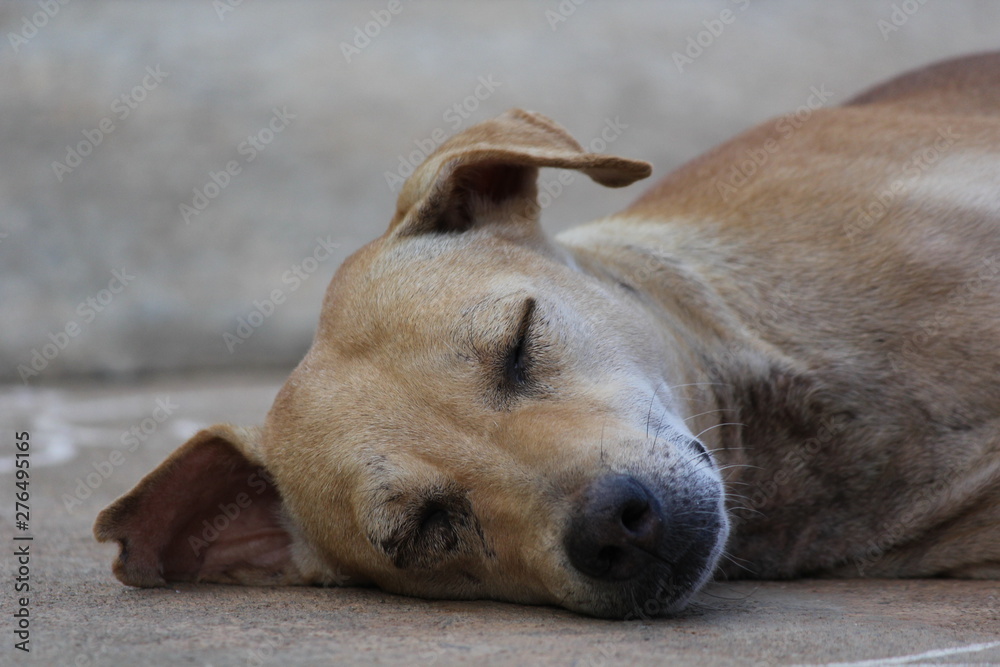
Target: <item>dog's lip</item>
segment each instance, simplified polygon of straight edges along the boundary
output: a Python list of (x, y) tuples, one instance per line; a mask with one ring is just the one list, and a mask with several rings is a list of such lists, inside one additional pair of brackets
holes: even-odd
[(709, 580), (716, 560), (714, 545), (706, 550), (700, 549), (700, 544), (692, 544), (683, 552), (677, 562), (684, 567), (672, 565), (658, 558), (641, 578), (625, 581), (601, 582), (592, 580), (588, 582), (592, 592), (590, 599), (577, 606), (577, 611), (593, 616), (626, 620), (674, 615), (683, 611), (688, 603)]
[(658, 563), (649, 568), (643, 578), (624, 581), (603, 582), (592, 580), (588, 582), (588, 591), (573, 604), (560, 603), (580, 613), (602, 618), (629, 620), (640, 618), (656, 617), (675, 614), (683, 610), (690, 599), (700, 588), (701, 581), (695, 581), (687, 585), (678, 585), (674, 580), (674, 569), (663, 563)]

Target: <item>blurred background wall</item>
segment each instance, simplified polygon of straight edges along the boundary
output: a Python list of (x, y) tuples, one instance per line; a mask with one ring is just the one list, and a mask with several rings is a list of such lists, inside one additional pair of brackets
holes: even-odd
[[(34, 1), (0, 6), (0, 381), (37, 385), (87, 373), (126, 378), (145, 372), (296, 364), (311, 340), (325, 286), (342, 259), (384, 230), (393, 210), (399, 177), (441, 137), (517, 106), (551, 115), (587, 146), (611, 123), (607, 152), (651, 161), (659, 176), (750, 125), (804, 104), (820, 89), (831, 105), (890, 75), (934, 60), (1000, 46), (1000, 3), (987, 1), (897, 0), (893, 2), (746, 0), (648, 2), (559, 0), (484, 2), (400, 1), (275, 3), (225, 0), (173, 3)], [(613, 212), (642, 192), (643, 184), (613, 192), (578, 177), (543, 213), (549, 232)]]

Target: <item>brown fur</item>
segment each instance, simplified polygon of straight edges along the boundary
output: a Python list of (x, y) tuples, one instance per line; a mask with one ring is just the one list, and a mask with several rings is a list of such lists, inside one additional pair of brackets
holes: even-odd
[[(98, 517), (95, 535), (124, 545), (114, 572), (124, 583), (148, 587), (171, 579), (252, 583), (373, 584), (405, 594), (557, 604), (602, 617), (673, 612), (681, 609), (714, 569), (725, 576), (1000, 576), (1000, 140), (1000, 54), (948, 62), (892, 81), (840, 107), (765, 123), (670, 174), (619, 215), (546, 239), (538, 224), (535, 181), (539, 166), (581, 170), (599, 183), (617, 188), (649, 175), (646, 163), (586, 153), (564, 130), (540, 115), (515, 110), (461, 133), (442, 146), (406, 182), (388, 232), (345, 261), (328, 289), (314, 346), (281, 390), (261, 432), (220, 427), (200, 434)], [(609, 539), (590, 525), (613, 496), (637, 485), (648, 489), (656, 540), (641, 543), (642, 572), (591, 576), (580, 563), (579, 540)]]

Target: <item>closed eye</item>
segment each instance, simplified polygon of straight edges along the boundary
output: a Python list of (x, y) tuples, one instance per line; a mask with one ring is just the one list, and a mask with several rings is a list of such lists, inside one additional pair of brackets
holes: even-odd
[(515, 392), (529, 383), (530, 379), (529, 374), (530, 367), (529, 347), (532, 319), (536, 305), (535, 299), (528, 299), (525, 303), (518, 327), (514, 336), (504, 355), (502, 371), (504, 388), (509, 392)]
[(395, 530), (378, 544), (399, 568), (430, 567), (459, 549), (463, 538), (474, 521), (468, 501), (464, 496), (437, 492), (420, 505), (412, 505), (405, 511), (401, 522)]
[(417, 537), (426, 537), (430, 535), (442, 533), (451, 530), (451, 518), (447, 509), (436, 503), (430, 503), (422, 510), (416, 532)]

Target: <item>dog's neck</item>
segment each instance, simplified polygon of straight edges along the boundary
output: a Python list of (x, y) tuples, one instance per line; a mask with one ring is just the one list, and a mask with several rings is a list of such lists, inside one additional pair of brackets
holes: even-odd
[[(838, 497), (837, 477), (807, 479), (795, 473), (803, 467), (839, 468), (849, 478), (866, 463), (842, 460), (837, 454), (859, 425), (850, 405), (833, 399), (829, 391), (817, 385), (816, 374), (776, 343), (771, 320), (780, 321), (783, 310), (794, 311), (797, 303), (771, 287), (780, 279), (780, 271), (761, 285), (735, 285), (733, 276), (712, 270), (738, 261), (738, 254), (710, 243), (678, 242), (677, 235), (685, 233), (666, 222), (619, 224), (596, 223), (561, 235), (558, 239), (573, 253), (578, 269), (611, 287), (624, 288), (638, 301), (663, 333), (662, 382), (678, 388), (681, 417), (707, 448), (723, 473), (732, 525), (732, 548), (746, 554), (798, 554), (802, 549), (827, 547), (788, 528), (787, 508), (810, 508), (826, 499)], [(767, 572), (782, 573), (786, 562), (781, 556)]]
[[(601, 222), (565, 232), (557, 239), (572, 257), (577, 269), (615, 289), (624, 288), (657, 324), (657, 333), (663, 337), (662, 377), (655, 380), (675, 388), (682, 415), (692, 432), (699, 437), (722, 467), (731, 467), (725, 479), (739, 485), (742, 467), (753, 462), (752, 451), (770, 445), (769, 429), (787, 430), (814, 417), (807, 414), (809, 388), (804, 385), (794, 362), (759, 335), (732, 306), (733, 295), (741, 291), (717, 275), (707, 275), (701, 267), (711, 266), (704, 254), (679, 247), (676, 240), (668, 240), (664, 222), (637, 224), (624, 234), (619, 220), (611, 224)], [(705, 248), (702, 253), (718, 253), (718, 249)]]

